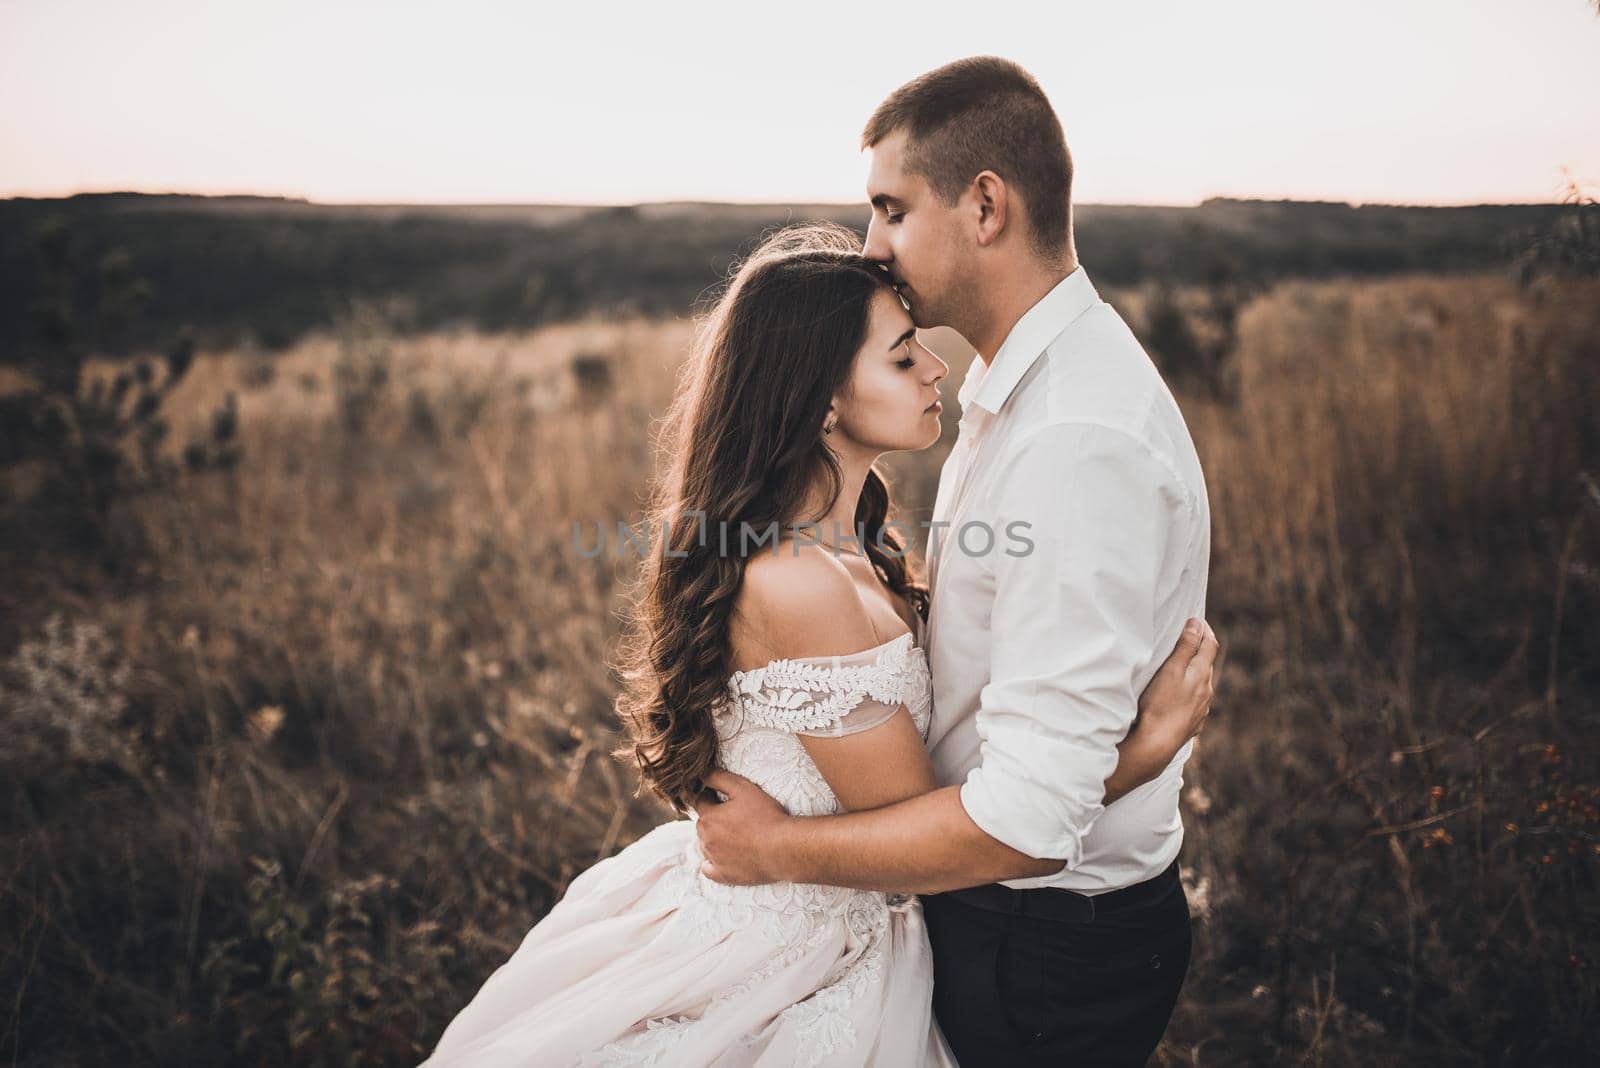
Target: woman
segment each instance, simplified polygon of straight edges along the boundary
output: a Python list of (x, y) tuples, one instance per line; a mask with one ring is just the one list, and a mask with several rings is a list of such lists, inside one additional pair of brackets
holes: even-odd
[[(934, 788), (925, 750), (932, 690), (922, 643), (929, 595), (913, 574), (889, 514), (889, 492), (877, 470), (846, 471), (828, 444), (843, 411), (853, 443), (879, 452), (924, 449), (940, 437), (939, 406), (928, 402), (949, 368), (917, 342), (906, 310), (847, 229), (810, 225), (769, 237), (741, 268), (707, 320), (669, 422), (668, 470), (649, 525), (654, 540), (642, 574), (621, 706), (642, 780), (681, 814), (585, 872), (445, 1031), (428, 1065), (954, 1065), (931, 1012), (932, 961), (916, 897), (817, 885), (728, 886), (703, 875), (692, 818), (707, 775), (720, 766), (751, 779), (794, 814), (816, 815), (885, 804)], [(1138, 731), (1171, 735), (1170, 746), (1137, 774), (1153, 778), (1205, 719), (1204, 683), (1184, 678), (1189, 657), (1173, 655), (1142, 695)], [(826, 591), (824, 629), (853, 634), (848, 656), (786, 656), (819, 620), (784, 617), (792, 590)], [(841, 518), (840, 529), (861, 528), (860, 543), (841, 543), (825, 534)], [(839, 739), (868, 731), (882, 745), (840, 747)]]

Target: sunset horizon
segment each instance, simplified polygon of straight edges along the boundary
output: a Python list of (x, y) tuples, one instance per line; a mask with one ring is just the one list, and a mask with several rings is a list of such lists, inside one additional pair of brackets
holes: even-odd
[[(263, 192), (243, 190), (205, 191), (186, 189), (103, 188), (60, 192), (16, 191), (0, 195), (0, 200), (67, 200), (77, 197), (137, 196), (221, 200), (274, 200), (314, 207), (347, 208), (492, 208), (496, 207), (600, 209), (633, 207), (720, 206), (757, 208), (802, 206), (834, 209), (860, 207), (864, 213), (870, 209), (866, 203), (842, 199), (789, 198), (715, 198), (684, 196), (632, 200), (470, 199), (358, 199), (324, 198), (289, 192)], [(1363, 200), (1325, 196), (1299, 196), (1224, 192), (1185, 202), (1169, 200), (1074, 200), (1074, 208), (1196, 208), (1212, 202), (1241, 202), (1345, 205), (1350, 207), (1455, 208), (1558, 205), (1569, 201), (1571, 194), (1558, 191), (1546, 198), (1475, 199), (1452, 201)], [(1574, 180), (1567, 189), (1586, 196), (1594, 195), (1595, 185)]]

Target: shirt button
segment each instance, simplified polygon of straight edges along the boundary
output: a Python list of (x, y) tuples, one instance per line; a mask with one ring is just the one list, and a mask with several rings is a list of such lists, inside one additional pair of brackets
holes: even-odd
[(1161, 961), (1159, 955), (1153, 955), (1150, 960), (1150, 965), (1153, 970), (1159, 970), (1161, 966)]

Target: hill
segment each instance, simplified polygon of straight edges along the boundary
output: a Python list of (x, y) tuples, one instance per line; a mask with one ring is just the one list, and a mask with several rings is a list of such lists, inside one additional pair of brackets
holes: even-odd
[[(601, 313), (680, 314), (690, 309), (766, 228), (822, 217), (863, 229), (866, 209), (858, 204), (756, 205), (678, 203), (609, 207), (546, 205), (331, 205), (277, 197), (109, 193), (58, 198), (0, 200), (0, 362), (16, 363), (69, 328), (77, 343), (113, 354), (164, 344), (183, 329), (205, 344), (228, 344), (251, 338), (274, 350), (329, 322), (353, 299), (392, 299), (404, 328), (521, 328)], [(1549, 229), (1560, 205), (1496, 205), (1438, 208), (1312, 202), (1212, 200), (1195, 207), (1079, 206), (1078, 250), (1098, 283), (1130, 287), (1146, 282), (1203, 283), (1497, 270), (1526, 235)]]

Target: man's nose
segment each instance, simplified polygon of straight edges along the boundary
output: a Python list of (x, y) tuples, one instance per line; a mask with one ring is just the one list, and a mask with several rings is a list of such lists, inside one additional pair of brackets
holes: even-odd
[(892, 258), (886, 243), (881, 239), (881, 230), (877, 225), (876, 216), (868, 225), (863, 253), (864, 257), (871, 261), (882, 263), (888, 263)]

